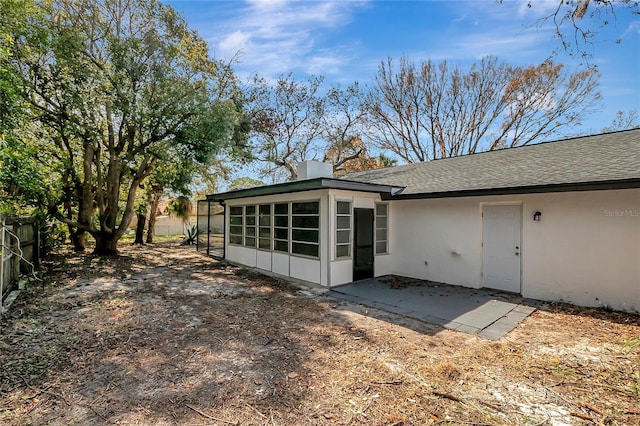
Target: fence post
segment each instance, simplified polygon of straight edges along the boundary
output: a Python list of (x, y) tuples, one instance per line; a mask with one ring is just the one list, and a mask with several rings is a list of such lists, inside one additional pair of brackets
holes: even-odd
[(39, 270), (40, 264), (40, 226), (39, 222), (34, 221), (32, 224), (33, 240), (32, 252), (33, 252), (32, 256), (33, 258), (32, 262), (35, 268)]
[[(21, 258), (13, 253), (20, 253), (21, 248), (20, 246), (20, 242), (18, 238), (12, 237), (14, 238), (10, 238), (10, 243), (12, 255), (11, 262), (11, 276), (10, 283), (14, 283), (18, 282), (20, 276), (21, 270)], [(16, 220), (12, 226), (12, 231), (15, 236), (19, 235), (21, 223), (17, 222)]]

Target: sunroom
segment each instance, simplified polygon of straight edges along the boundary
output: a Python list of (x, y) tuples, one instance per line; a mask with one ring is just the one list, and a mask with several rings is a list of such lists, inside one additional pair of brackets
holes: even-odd
[[(348, 181), (324, 177), (311, 176), (303, 170), (303, 178), (299, 181), (210, 195), (200, 203), (198, 219), (199, 236), (198, 247), (200, 251), (219, 256), (229, 261), (251, 267), (280, 276), (329, 287), (376, 276), (387, 274), (389, 267), (389, 217), (393, 211), (388, 199), (396, 189), (391, 186)], [(223, 220), (213, 218), (218, 210), (222, 213)]]

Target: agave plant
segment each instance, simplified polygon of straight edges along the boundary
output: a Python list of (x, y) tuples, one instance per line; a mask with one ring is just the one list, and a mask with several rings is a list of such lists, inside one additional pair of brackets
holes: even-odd
[(188, 228), (187, 229), (187, 234), (186, 236), (181, 243), (181, 245), (194, 245), (197, 243), (198, 231), (197, 226), (195, 225)]

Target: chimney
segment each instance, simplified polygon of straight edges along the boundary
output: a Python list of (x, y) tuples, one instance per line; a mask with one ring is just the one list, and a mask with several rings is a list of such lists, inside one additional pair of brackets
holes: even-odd
[(314, 160), (306, 160), (298, 163), (297, 167), (298, 181), (317, 178), (329, 178), (333, 177), (333, 165), (329, 163), (325, 163)]

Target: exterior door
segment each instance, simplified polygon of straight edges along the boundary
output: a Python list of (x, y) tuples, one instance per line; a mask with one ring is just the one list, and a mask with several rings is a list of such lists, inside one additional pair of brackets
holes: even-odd
[(517, 293), (521, 293), (521, 262), (520, 258), (521, 248), (521, 206), (484, 206), (482, 215), (483, 229), (483, 273), (484, 287)]
[(356, 281), (374, 277), (374, 209), (368, 209), (354, 208), (354, 243), (353, 280)]

